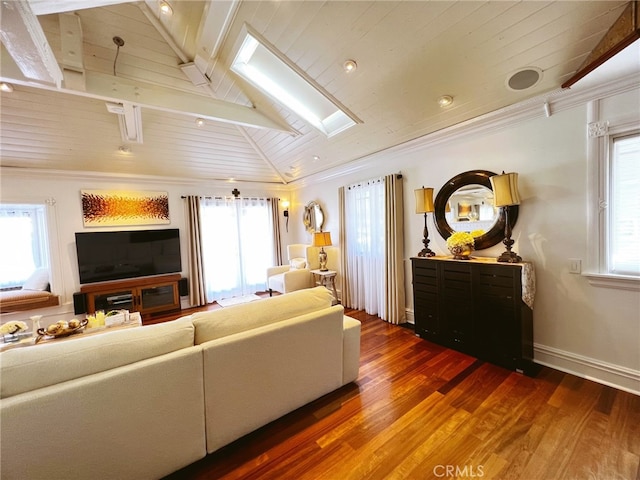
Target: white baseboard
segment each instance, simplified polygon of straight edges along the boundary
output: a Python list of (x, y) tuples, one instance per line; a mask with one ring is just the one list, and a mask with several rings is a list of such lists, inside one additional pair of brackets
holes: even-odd
[[(605, 362), (566, 351), (536, 343), (534, 343), (534, 362), (551, 368), (635, 394), (640, 396), (640, 371)], [(406, 309), (406, 318), (409, 323), (415, 324), (414, 310)]]
[(590, 380), (638, 395), (640, 395), (640, 371), (605, 362), (536, 343), (534, 347), (534, 359), (535, 363), (546, 366)]

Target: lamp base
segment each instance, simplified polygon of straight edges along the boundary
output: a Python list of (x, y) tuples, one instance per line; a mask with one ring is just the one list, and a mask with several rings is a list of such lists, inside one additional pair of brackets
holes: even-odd
[(505, 251), (498, 257), (497, 262), (508, 263), (518, 263), (522, 262), (522, 258), (514, 252), (510, 251)]
[(327, 264), (327, 255), (323, 247), (322, 247), (319, 253), (319, 270), (323, 272), (328, 271)]
[(417, 255), (419, 257), (432, 257), (436, 255), (432, 250), (428, 248), (424, 248), (424, 249), (420, 251)]

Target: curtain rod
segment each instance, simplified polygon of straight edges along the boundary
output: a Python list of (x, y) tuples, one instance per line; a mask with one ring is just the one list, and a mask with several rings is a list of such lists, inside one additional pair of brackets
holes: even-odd
[[(254, 200), (264, 199), (268, 201), (274, 200), (272, 199), (274, 198), (266, 197), (243, 197), (223, 196), (197, 196), (198, 198), (205, 199), (213, 199), (220, 200), (230, 198), (237, 200), (245, 199)], [(181, 198), (184, 199), (188, 198), (189, 196), (182, 195)]]

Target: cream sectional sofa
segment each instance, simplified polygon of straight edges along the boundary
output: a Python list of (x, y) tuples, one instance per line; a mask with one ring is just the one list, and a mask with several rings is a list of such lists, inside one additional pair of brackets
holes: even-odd
[(269, 422), (358, 378), (360, 343), (360, 322), (344, 316), (342, 306), (331, 306), (332, 295), (322, 286), (241, 305), (187, 316), (174, 321), (0, 352), (0, 475), (2, 479), (158, 479), (193, 462)]

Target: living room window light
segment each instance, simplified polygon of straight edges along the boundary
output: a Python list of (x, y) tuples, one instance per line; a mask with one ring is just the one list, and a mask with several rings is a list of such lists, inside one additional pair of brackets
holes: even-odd
[(613, 125), (598, 119), (598, 105), (595, 101), (590, 107), (590, 122), (588, 126), (589, 144), (589, 248), (589, 268), (584, 274), (594, 286), (640, 291), (640, 213), (640, 197), (638, 193), (640, 187), (640, 131), (636, 123)]
[(0, 288), (20, 287), (35, 270), (49, 267), (49, 260), (47, 234), (46, 205), (20, 204), (0, 204), (0, 211), (0, 256)]

